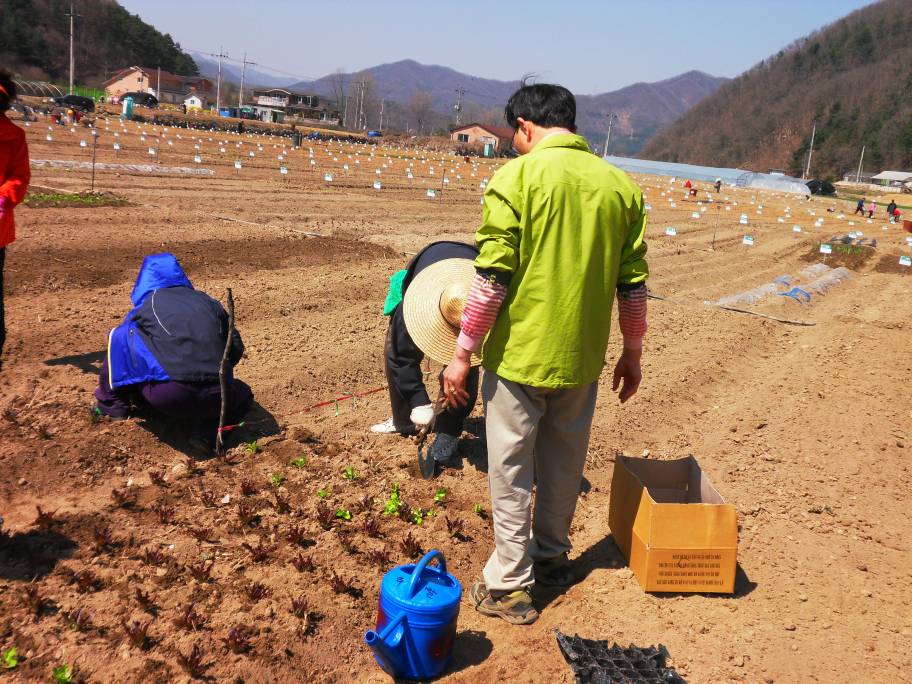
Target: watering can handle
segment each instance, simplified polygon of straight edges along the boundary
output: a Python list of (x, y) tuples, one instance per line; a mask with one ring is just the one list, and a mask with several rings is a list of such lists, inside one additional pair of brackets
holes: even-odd
[(442, 551), (434, 549), (428, 552), (416, 565), (406, 594), (408, 598), (413, 598), (417, 590), (419, 580), (423, 572), (432, 560), (438, 559), (438, 566), (437, 573), (446, 574), (446, 565), (444, 556)]

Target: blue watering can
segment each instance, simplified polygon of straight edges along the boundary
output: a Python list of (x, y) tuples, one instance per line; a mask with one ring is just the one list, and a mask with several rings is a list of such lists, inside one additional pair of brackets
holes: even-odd
[[(381, 586), (376, 629), (365, 632), (365, 642), (373, 651), (377, 662), (387, 673), (396, 678), (419, 680), (434, 678), (446, 670), (452, 659), (462, 588), (457, 579), (446, 571), (445, 558), (440, 550), (431, 550), (417, 563), (396, 567), (385, 574)], [(428, 566), (435, 558), (439, 561), (437, 568)]]

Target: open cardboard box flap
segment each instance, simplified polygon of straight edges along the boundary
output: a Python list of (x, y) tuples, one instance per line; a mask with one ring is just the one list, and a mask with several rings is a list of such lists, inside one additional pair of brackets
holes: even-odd
[(618, 455), (612, 485), (609, 524), (616, 541), (641, 584), (648, 591), (702, 591), (729, 592), (733, 590), (737, 544), (737, 517), (735, 507), (725, 502), (692, 456), (671, 461), (649, 460)]

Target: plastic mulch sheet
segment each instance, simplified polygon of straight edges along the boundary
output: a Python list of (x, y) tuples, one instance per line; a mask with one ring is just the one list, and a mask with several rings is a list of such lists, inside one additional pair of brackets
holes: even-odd
[(616, 644), (609, 647), (607, 641), (586, 639), (577, 636), (569, 637), (555, 629), (558, 644), (579, 684), (686, 684), (685, 680), (672, 668), (665, 666), (666, 659), (670, 657), (666, 648), (662, 645), (643, 648), (632, 645), (624, 649)]

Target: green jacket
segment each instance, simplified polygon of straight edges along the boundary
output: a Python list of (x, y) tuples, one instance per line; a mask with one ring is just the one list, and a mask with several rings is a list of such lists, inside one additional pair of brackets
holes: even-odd
[(648, 277), (645, 236), (646, 216), (641, 190), (627, 174), (592, 154), (582, 136), (561, 133), (542, 140), (531, 152), (507, 163), (495, 173), (485, 192), (482, 224), (475, 237), (480, 252), (475, 267), (512, 272), (508, 293), (482, 350), (483, 366), (508, 380), (537, 387), (570, 388), (594, 382), (600, 375), (607, 346), (613, 302), (617, 285), (641, 283)]

